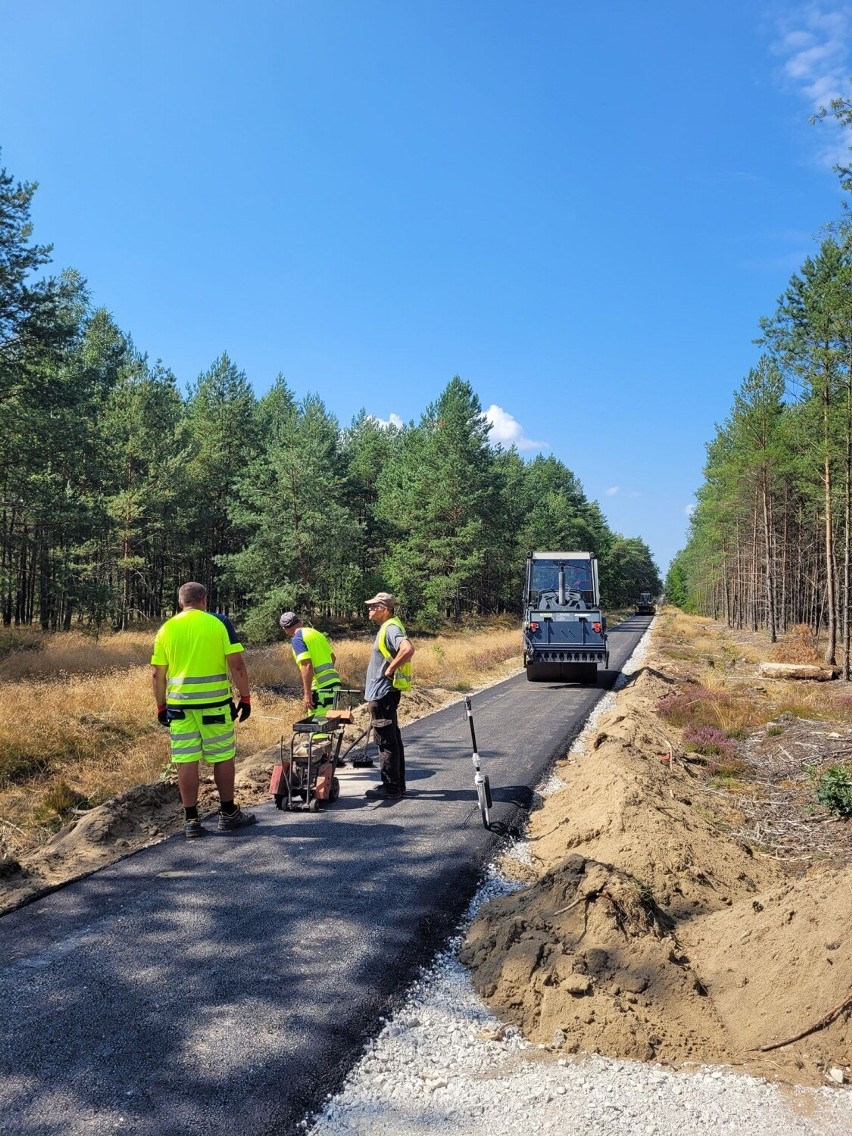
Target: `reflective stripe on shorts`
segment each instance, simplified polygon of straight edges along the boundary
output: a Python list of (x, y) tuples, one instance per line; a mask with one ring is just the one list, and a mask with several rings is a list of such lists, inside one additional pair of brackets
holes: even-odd
[(196, 761), (202, 759), (208, 763), (214, 763), (234, 758), (236, 751), (236, 740), (233, 725), (223, 730), (223, 722), (207, 723), (202, 722), (203, 715), (210, 712), (197, 709), (187, 708), (183, 711), (186, 717), (173, 723), (178, 729), (170, 733), (171, 749), (171, 759), (173, 763)]

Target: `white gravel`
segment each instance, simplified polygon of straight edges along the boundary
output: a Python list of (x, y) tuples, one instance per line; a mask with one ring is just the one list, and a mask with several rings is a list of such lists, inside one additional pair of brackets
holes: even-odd
[[(404, 1005), (368, 1045), (338, 1094), (329, 1098), (323, 1112), (300, 1122), (309, 1136), (433, 1136), (438, 1126), (442, 1136), (523, 1136), (540, 1133), (585, 1136), (852, 1136), (852, 1098), (849, 1088), (794, 1089), (735, 1073), (724, 1067), (697, 1066), (687, 1072), (653, 1064), (591, 1056), (558, 1059), (555, 1051), (525, 1042), (512, 1027), (504, 1029), (476, 994), (456, 955), (466, 927), (481, 904), (514, 888), (492, 865), (451, 945), (409, 989)], [(583, 734), (588, 735), (600, 715), (612, 706), (614, 696), (608, 694), (600, 701)], [(637, 669), (645, 655), (647, 635), (632, 657), (624, 673)], [(537, 790), (544, 797), (560, 786), (552, 775)], [(510, 850), (518, 859), (530, 861), (522, 840)], [(583, 735), (572, 745), (572, 753), (583, 754)]]

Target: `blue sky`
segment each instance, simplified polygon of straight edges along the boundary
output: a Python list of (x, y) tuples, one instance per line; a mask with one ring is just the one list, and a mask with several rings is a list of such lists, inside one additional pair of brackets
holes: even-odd
[(852, 4), (610, 0), (594, 4), (549, 0), (274, 0), (149, 0), (136, 6), (107, 0), (0, 0), (0, 161), (17, 179), (40, 182), (33, 211), (37, 240), (54, 244), (54, 269), (73, 265), (139, 348), (168, 365), (185, 386), (226, 350), (262, 394), (280, 371), (298, 396), (316, 391), (345, 426), (361, 407), (382, 420), (415, 420), (456, 373), (471, 383), (494, 423), (491, 440), (517, 443), (525, 457), (551, 452), (569, 466), (618, 532), (646, 539), (662, 571), (686, 539), (689, 507), (702, 480), (705, 446), (730, 409), (733, 393), (759, 355), (751, 340), (826, 223), (840, 215), (841, 195), (831, 164), (849, 145), (830, 124), (808, 125), (817, 105), (852, 90)]

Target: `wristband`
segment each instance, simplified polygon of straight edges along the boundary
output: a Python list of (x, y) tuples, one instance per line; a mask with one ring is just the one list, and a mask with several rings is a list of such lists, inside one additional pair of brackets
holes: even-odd
[(167, 704), (162, 704), (164, 705), (158, 705), (157, 708), (157, 712), (159, 713), (167, 709)]

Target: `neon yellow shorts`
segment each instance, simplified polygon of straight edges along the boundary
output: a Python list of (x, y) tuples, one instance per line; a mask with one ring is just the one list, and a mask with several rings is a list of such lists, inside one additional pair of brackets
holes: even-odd
[(201, 710), (169, 708), (171, 719), (170, 725), (171, 759), (173, 763), (185, 763), (203, 760), (209, 765), (235, 758), (236, 748), (235, 733), (229, 706), (225, 706)]

